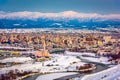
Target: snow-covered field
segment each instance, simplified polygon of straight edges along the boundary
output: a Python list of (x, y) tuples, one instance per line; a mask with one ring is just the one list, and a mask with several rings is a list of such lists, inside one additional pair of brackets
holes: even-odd
[[(40, 72), (44, 72), (42, 73), (47, 72), (58, 72), (67, 71), (66, 67), (67, 67), (74, 63), (75, 62), (79, 62), (80, 64), (80, 59), (79, 59), (74, 56), (70, 56), (58, 55), (54, 55), (54, 58), (50, 59), (52, 60), (41, 62), (35, 62), (34, 64), (30, 63), (28, 63), (17, 65), (11, 67), (1, 68), (0, 70), (0, 74), (4, 73), (2, 74), (9, 72), (7, 71), (18, 69), (20, 71), (28, 71), (37, 72), (35, 71)], [(6, 62), (11, 60), (11, 63), (13, 61), (17, 61), (22, 62), (27, 60), (25, 59), (29, 60), (29, 58), (22, 57), (24, 58), (12, 58), (14, 59), (10, 58), (7, 58), (7, 61), (6, 59), (4, 60), (3, 58), (2, 62)]]
[(102, 57), (96, 58), (98, 57), (82, 57), (82, 56), (80, 57), (89, 61), (100, 63), (106, 64), (110, 64), (111, 63), (107, 61), (110, 60), (106, 57), (100, 56)]
[(1, 63), (11, 62), (15, 62), (24, 63), (33, 61), (33, 59), (29, 57), (13, 57), (11, 58), (6, 58), (2, 60), (0, 60)]
[(57, 56), (57, 59), (54, 59), (53, 62), (49, 63), (49, 65), (57, 66), (55, 65), (59, 66), (62, 66), (66, 67), (75, 62), (80, 62), (80, 59), (79, 59), (74, 56), (63, 56), (59, 55), (61, 56)]
[[(66, 51), (65, 53), (68, 55), (80, 56), (82, 59), (89, 61), (100, 63), (106, 64), (110, 64), (111, 63), (107, 61), (110, 60), (108, 58), (103, 56), (97, 57), (96, 57), (95, 53), (86, 53), (72, 52)], [(82, 55), (90, 56), (88, 57), (86, 57)]]
[[(10, 67), (1, 68), (0, 70), (0, 74), (3, 74), (9, 72), (11, 70), (19, 69), (17, 70), (22, 71), (26, 71), (39, 72), (43, 73), (50, 72), (57, 72), (70, 71), (74, 71), (76, 70), (76, 66), (82, 66), (87, 63), (83, 62), (80, 62), (82, 61), (75, 56), (79, 56), (78, 55), (82, 58), (86, 60), (100, 63), (108, 64), (109, 62), (108, 63), (108, 58), (102, 56), (99, 58), (93, 57), (94, 56), (96, 55), (93, 53), (84, 53), (67, 52), (67, 56), (66, 54), (52, 54), (51, 56), (51, 60), (42, 62), (29, 63), (25, 63), (23, 62), (25, 62), (34, 60), (28, 57), (18, 57), (8, 58), (1, 60), (0, 61), (1, 62), (3, 63), (8, 62), (22, 62), (25, 64), (21, 64)], [(115, 66), (103, 71), (89, 75), (84, 76), (82, 79), (83, 80), (120, 80), (116, 78), (120, 78), (120, 65), (116, 65), (118, 66)], [(69, 75), (75, 74), (77, 73), (64, 73), (66, 74), (60, 73), (51, 73), (53, 74), (49, 74), (41, 76), (38, 77), (37, 80), (48, 80), (48, 76), (49, 78), (49, 80), (50, 80), (61, 77)], [(81, 55), (85, 55), (92, 56), (92, 57), (85, 57)], [(71, 54), (73, 55), (70, 55)]]
[(78, 73), (72, 72), (68, 72), (70, 73), (55, 73), (43, 75), (39, 76), (36, 80), (48, 80), (49, 77), (49, 80), (52, 80), (65, 76), (77, 74)]
[(91, 56), (95, 56), (95, 53), (89, 53), (83, 52), (85, 53), (76, 52), (72, 52), (66, 51), (64, 52), (68, 55), (80, 56), (85, 55)]
[(116, 66), (103, 71), (89, 75), (84, 76), (81, 80), (120, 80), (120, 64)]

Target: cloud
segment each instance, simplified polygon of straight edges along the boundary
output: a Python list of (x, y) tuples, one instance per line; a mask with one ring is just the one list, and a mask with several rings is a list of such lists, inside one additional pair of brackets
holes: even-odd
[(81, 19), (104, 19), (102, 20), (107, 19), (120, 19), (120, 14), (105, 14), (105, 15), (94, 13), (81, 13), (73, 11), (68, 11), (56, 13), (49, 13), (35, 12), (24, 11), (22, 12), (6, 12), (0, 11), (0, 19), (31, 19), (46, 18), (50, 18), (54, 19), (59, 18), (66, 18), (71, 19), (72, 17), (72, 19), (76, 18)]

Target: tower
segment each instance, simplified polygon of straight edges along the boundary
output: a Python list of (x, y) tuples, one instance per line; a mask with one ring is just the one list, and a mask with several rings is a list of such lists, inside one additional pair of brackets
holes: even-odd
[(49, 60), (50, 59), (49, 55), (50, 56), (49, 52), (46, 50), (46, 47), (45, 36), (41, 36), (42, 42), (43, 46), (42, 44), (42, 49), (35, 52), (35, 54), (37, 57), (37, 61), (45, 60)]
[(49, 57), (49, 53), (46, 49), (46, 44), (45, 39), (46, 39), (44, 35), (42, 37), (43, 44), (43, 48), (42, 55), (45, 57)]
[(44, 39), (43, 44), (43, 51), (46, 51), (46, 44)]

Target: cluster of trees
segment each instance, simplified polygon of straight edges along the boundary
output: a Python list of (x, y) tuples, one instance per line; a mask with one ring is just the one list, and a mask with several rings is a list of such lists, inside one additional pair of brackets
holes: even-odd
[(85, 69), (92, 68), (92, 64), (88, 64), (90, 63), (86, 64), (83, 64), (85, 65), (78, 67), (77, 65), (76, 69), (81, 70)]
[(29, 71), (20, 71), (16, 69), (14, 72), (14, 70), (10, 70), (9, 72), (4, 74), (0, 74), (0, 80), (16, 80), (18, 76), (19, 77), (24, 76), (33, 72)]

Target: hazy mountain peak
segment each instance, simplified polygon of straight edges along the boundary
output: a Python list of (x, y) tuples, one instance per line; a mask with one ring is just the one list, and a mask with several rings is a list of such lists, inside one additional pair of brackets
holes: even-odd
[(100, 20), (98, 19), (103, 20), (116, 19), (120, 19), (120, 14), (105, 14), (105, 15), (94, 13), (81, 13), (73, 11), (67, 11), (56, 13), (49, 13), (35, 12), (26, 11), (20, 12), (6, 12), (0, 11), (0, 19), (31, 19), (32, 20), (41, 18), (56, 19), (60, 19), (58, 18), (62, 19), (65, 18), (69, 19), (67, 18), (72, 19), (84, 19), (82, 20), (86, 19), (84, 20), (89, 19), (95, 19)]

